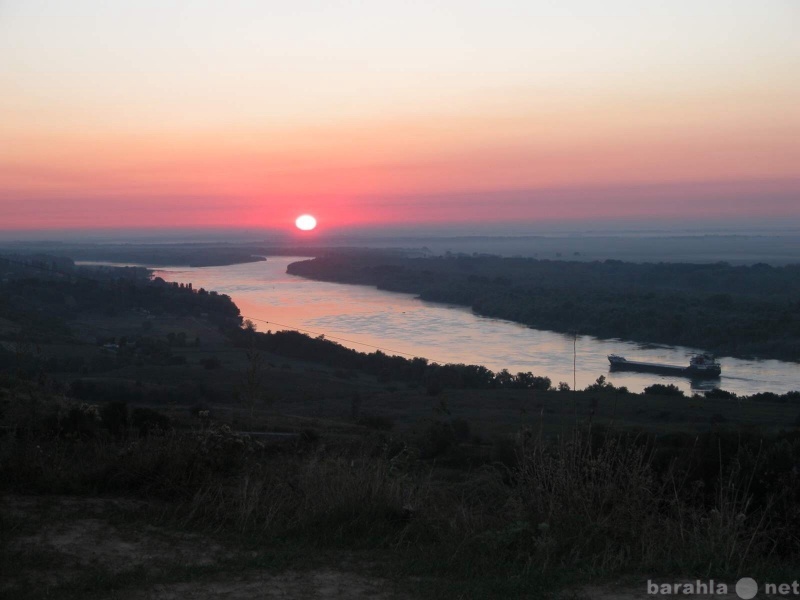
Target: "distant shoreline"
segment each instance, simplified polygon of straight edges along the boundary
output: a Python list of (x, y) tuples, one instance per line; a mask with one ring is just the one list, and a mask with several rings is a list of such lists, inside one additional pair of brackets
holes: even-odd
[(221, 266), (259, 261), (265, 256), (302, 256), (315, 257), (331, 254), (371, 252), (424, 257), (453, 255), (515, 257), (584, 262), (615, 260), (633, 263), (674, 263), (750, 265), (762, 263), (777, 266), (800, 264), (800, 232), (770, 235), (736, 232), (699, 233), (667, 232), (608, 233), (597, 231), (574, 233), (545, 232), (495, 236), (469, 234), (455, 235), (430, 235), (422, 231), (403, 235), (373, 234), (344, 235), (335, 231), (323, 232), (313, 237), (297, 239), (266, 238), (260, 241), (245, 240), (232, 234), (229, 241), (188, 242), (179, 240), (98, 242), (82, 241), (0, 242), (0, 254), (45, 254), (84, 261), (161, 266)]

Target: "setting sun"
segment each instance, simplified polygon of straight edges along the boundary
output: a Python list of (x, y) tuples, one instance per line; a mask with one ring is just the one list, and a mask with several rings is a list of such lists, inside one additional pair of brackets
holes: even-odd
[(306, 214), (300, 216), (296, 219), (295, 224), (297, 228), (303, 231), (309, 231), (315, 229), (317, 225), (317, 220), (313, 216)]

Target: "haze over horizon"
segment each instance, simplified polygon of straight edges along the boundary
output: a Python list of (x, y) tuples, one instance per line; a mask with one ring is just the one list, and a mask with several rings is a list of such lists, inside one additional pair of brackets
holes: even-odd
[(10, 0), (0, 5), (0, 87), (0, 230), (17, 237), (40, 232), (143, 230), (275, 230), (291, 232), (295, 216), (308, 212), (319, 218), (320, 235), (426, 230), (521, 233), (525, 231), (642, 228), (800, 228), (800, 9), (794, 1), (671, 3), (605, 2), (601, 12), (593, 2), (451, 1), (403, 3), (327, 1), (276, 2), (104, 3), (95, 0), (46, 2)]

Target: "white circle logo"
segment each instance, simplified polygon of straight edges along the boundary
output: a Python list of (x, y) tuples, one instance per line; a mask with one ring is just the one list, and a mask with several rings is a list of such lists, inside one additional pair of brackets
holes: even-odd
[(736, 583), (735, 590), (737, 595), (744, 600), (749, 600), (755, 597), (758, 591), (758, 584), (754, 579), (747, 577), (743, 577)]

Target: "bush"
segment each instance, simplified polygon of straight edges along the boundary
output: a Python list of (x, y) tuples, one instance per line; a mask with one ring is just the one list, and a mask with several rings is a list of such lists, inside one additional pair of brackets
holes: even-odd
[(436, 420), (431, 423), (424, 432), (420, 441), (421, 451), (420, 457), (425, 459), (436, 458), (453, 446), (456, 440), (454, 432), (450, 423), (444, 421)]
[(221, 362), (219, 358), (212, 356), (213, 357), (202, 358), (199, 362), (205, 369), (209, 370), (213, 370), (217, 369), (221, 367)]
[(649, 395), (675, 396), (680, 397), (684, 397), (684, 392), (679, 388), (673, 384), (663, 385), (665, 384), (653, 384), (644, 388), (643, 393)]
[(385, 416), (371, 415), (365, 415), (357, 420), (357, 424), (363, 426), (383, 431), (390, 431), (394, 426), (394, 421), (390, 418)]
[(456, 418), (451, 421), (451, 426), (456, 440), (460, 443), (470, 442), (471, 437), (470, 425), (465, 419)]
[(68, 410), (65, 418), (58, 418), (57, 424), (58, 432), (63, 436), (76, 438), (89, 439), (97, 437), (100, 431), (102, 422), (100, 411), (97, 406), (92, 404), (83, 403), (78, 406), (74, 406)]
[(751, 553), (769, 553), (774, 546), (773, 531), (766, 530), (767, 507), (755, 508), (745, 473), (735, 461), (723, 472), (723, 465), (717, 465), (719, 477), (707, 496), (702, 482), (687, 485), (687, 473), (676, 472), (673, 466), (662, 474), (653, 469), (653, 448), (649, 440), (608, 432), (596, 433), (580, 430), (554, 444), (546, 444), (538, 440), (529, 440), (523, 446), (516, 475), (519, 482), (516, 492), (525, 511), (521, 516), (525, 524), (524, 551), (537, 555), (537, 562), (567, 565), (590, 564), (610, 572), (628, 568), (635, 561), (640, 567), (663, 568), (678, 572), (708, 570), (717, 573), (736, 573)]
[(127, 432), (129, 424), (127, 403), (123, 401), (111, 401), (104, 405), (100, 413), (103, 426), (116, 438), (122, 438)]
[(426, 386), (426, 391), (427, 395), (432, 396), (437, 396), (444, 390), (442, 385), (439, 381), (433, 380), (428, 382)]
[(152, 433), (159, 432), (168, 431), (172, 429), (172, 424), (169, 418), (154, 410), (147, 408), (136, 408), (131, 411), (131, 425), (138, 430), (140, 436), (146, 436)]

